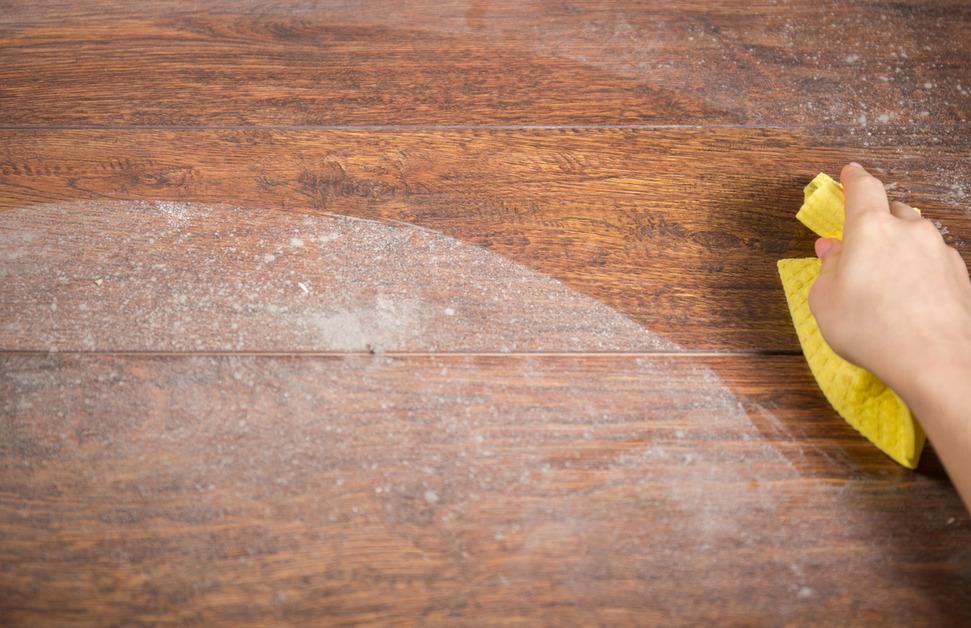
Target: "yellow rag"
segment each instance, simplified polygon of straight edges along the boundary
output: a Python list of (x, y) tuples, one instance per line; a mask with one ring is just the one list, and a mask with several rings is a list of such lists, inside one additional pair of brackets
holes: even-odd
[[(809, 308), (808, 298), (810, 289), (820, 272), (820, 260), (814, 257), (778, 260), (778, 268), (792, 318), (802, 349), (814, 378), (828, 401), (843, 418), (882, 451), (907, 468), (916, 468), (925, 439), (923, 431), (906, 405), (898, 395), (873, 374), (839, 357), (826, 343)], [(842, 239), (845, 214), (842, 186), (822, 172), (804, 188), (804, 203), (795, 217), (821, 237)]]

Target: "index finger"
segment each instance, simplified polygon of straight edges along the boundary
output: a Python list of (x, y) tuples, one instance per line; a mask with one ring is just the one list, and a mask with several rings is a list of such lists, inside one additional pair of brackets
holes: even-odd
[(846, 218), (850, 221), (853, 217), (870, 212), (878, 212), (889, 213), (890, 209), (887, 195), (882, 182), (870, 174), (860, 165), (854, 162), (843, 168), (840, 177), (844, 193)]

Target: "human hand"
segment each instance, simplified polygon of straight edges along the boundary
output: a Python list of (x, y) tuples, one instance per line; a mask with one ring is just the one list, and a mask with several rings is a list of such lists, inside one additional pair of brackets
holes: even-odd
[(908, 205), (897, 202), (889, 204), (883, 184), (857, 164), (850, 164), (842, 170), (846, 213), (843, 241), (819, 238), (815, 249), (822, 261), (821, 273), (810, 291), (809, 303), (825, 341), (842, 357), (873, 372), (911, 403), (924, 393), (920, 385), (929, 373), (963, 371), (963, 375), (971, 377), (971, 284), (967, 268), (958, 251), (946, 245), (937, 229)]

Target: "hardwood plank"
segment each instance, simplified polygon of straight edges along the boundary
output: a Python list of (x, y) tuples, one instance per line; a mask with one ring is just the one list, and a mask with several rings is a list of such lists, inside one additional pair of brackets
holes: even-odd
[(211, 2), (196, 6), (177, 1), (39, 3), (7, 0), (0, 21), (0, 125), (338, 125), (545, 124), (866, 125), (896, 129), (969, 120), (971, 88), (965, 68), (971, 40), (971, 7), (962, 1), (824, 3), (809, 0), (701, 2), (684, 0), (663, 3), (578, 1), (565, 3), (494, 1), (347, 2)]
[(958, 624), (971, 619), (971, 527), (966, 513), (930, 450), (916, 474), (895, 466), (831, 413), (799, 357), (721, 358), (382, 356), (313, 357), (5, 355), (0, 356), (0, 616), (5, 623), (131, 623), (169, 621), (248, 625), (269, 622), (413, 623), (576, 622), (803, 624), (838, 623)]
[(91, 202), (80, 204), (37, 206), (0, 215), (0, 347), (5, 349), (131, 351), (457, 351), (498, 352), (523, 351), (675, 351), (678, 347), (597, 301), (569, 289), (554, 280), (486, 250), (413, 225), (384, 223), (344, 217), (168, 202)]
[[(638, 350), (798, 351), (774, 265), (777, 258), (812, 255), (812, 234), (794, 219), (804, 184), (819, 170), (833, 171), (851, 158), (862, 160), (894, 187), (890, 194), (919, 206), (947, 232), (945, 236), (971, 262), (967, 138), (957, 127), (952, 132), (849, 136), (840, 131), (718, 129), (455, 131), (0, 131), (0, 199), (4, 280), (0, 290), (0, 347), (25, 349), (269, 350), (274, 351), (363, 349), (369, 340), (355, 331), (353, 343), (271, 312), (271, 306), (306, 311), (301, 282), (334, 298), (311, 313), (323, 317), (365, 307), (368, 320), (381, 322), (375, 294), (383, 290), (410, 302), (420, 325), (396, 332), (378, 325), (375, 343), (389, 350), (558, 351)], [(315, 245), (294, 256), (290, 231), (327, 229), (337, 224), (331, 214), (415, 224), (441, 233), (443, 238), (402, 225), (393, 237), (378, 226), (333, 253)], [(244, 209), (195, 213), (172, 202), (221, 203)], [(447, 238), (483, 247), (520, 265), (519, 269)], [(395, 241), (382, 260), (369, 258), (371, 244)], [(104, 205), (115, 198), (149, 201), (125, 210)], [(409, 233), (424, 245), (409, 248), (400, 235)], [(192, 214), (189, 224), (162, 209)], [(254, 302), (255, 311), (235, 312), (243, 302)], [(556, 288), (545, 277), (561, 280), (568, 290)], [(72, 202), (92, 198), (103, 205)], [(626, 316), (642, 330), (622, 324)], [(570, 296), (569, 289), (597, 302)], [(462, 315), (448, 318), (446, 307)]]

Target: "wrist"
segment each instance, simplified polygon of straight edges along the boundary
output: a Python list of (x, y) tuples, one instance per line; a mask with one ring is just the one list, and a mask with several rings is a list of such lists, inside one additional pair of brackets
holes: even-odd
[(960, 409), (967, 411), (971, 402), (971, 336), (971, 330), (956, 337), (950, 337), (944, 346), (928, 350), (924, 357), (909, 363), (908, 372), (894, 378), (897, 382), (890, 384), (900, 395), (928, 430), (933, 431), (933, 425), (926, 425), (927, 420), (932, 422), (938, 417), (953, 415), (948, 410)]

